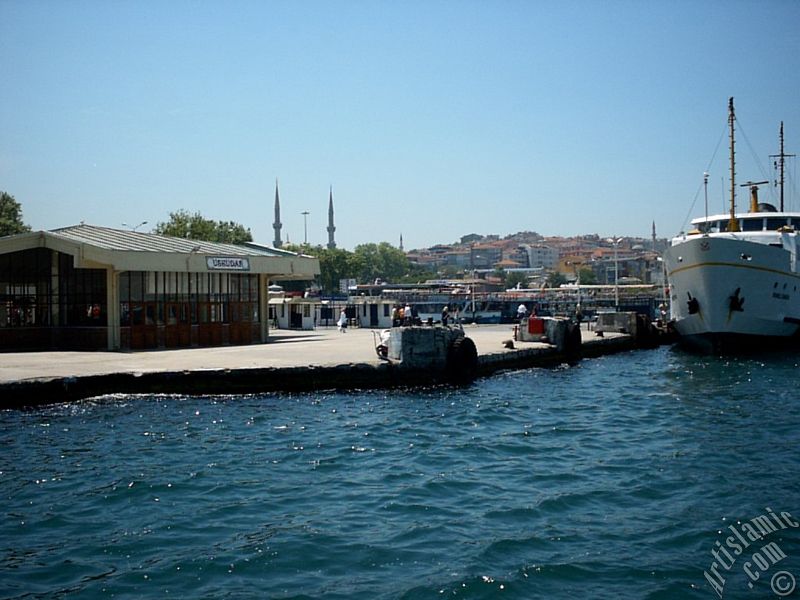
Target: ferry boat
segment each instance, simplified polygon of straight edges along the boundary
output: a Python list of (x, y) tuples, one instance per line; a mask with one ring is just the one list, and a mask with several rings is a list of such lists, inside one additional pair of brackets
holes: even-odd
[(501, 302), (488, 299), (470, 299), (463, 304), (459, 309), (460, 318), (463, 323), (490, 324), (500, 324), (503, 316), (503, 306)]
[(715, 353), (733, 352), (800, 340), (800, 269), (798, 265), (798, 232), (800, 228), (800, 212), (784, 212), (783, 199), (784, 165), (783, 126), (781, 122), (779, 162), (780, 208), (758, 201), (758, 186), (769, 182), (746, 182), (741, 186), (751, 188), (750, 206), (748, 212), (736, 212), (735, 199), (734, 127), (735, 121), (732, 97), (729, 101), (730, 155), (730, 213), (702, 217), (692, 220), (693, 230), (672, 239), (664, 258), (670, 290), (671, 319), (682, 343), (701, 351)]

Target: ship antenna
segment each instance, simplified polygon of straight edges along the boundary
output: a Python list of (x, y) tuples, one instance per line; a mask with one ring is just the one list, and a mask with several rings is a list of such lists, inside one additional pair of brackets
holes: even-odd
[(770, 155), (771, 158), (778, 158), (776, 165), (779, 169), (779, 179), (777, 183), (780, 187), (780, 211), (784, 212), (784, 202), (785, 164), (785, 158), (796, 156), (793, 154), (785, 154), (784, 149), (784, 134), (783, 121), (781, 121), (779, 134), (780, 148), (780, 153), (777, 155)]
[(735, 145), (734, 132), (735, 126), (734, 100), (732, 96), (729, 100), (729, 113), (730, 157), (730, 217), (728, 225), (728, 231), (733, 232), (740, 232), (738, 222), (735, 215), (735, 195), (736, 191), (735, 184)]
[(705, 171), (703, 175), (704, 177), (704, 187), (705, 209), (705, 229), (704, 233), (708, 234), (709, 227), (708, 220), (708, 193), (707, 193), (709, 173)]

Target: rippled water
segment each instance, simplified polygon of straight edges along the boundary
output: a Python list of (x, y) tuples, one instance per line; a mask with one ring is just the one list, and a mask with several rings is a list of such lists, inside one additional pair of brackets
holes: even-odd
[[(717, 598), (702, 571), (710, 569), (719, 530), (765, 513), (766, 507), (800, 516), (798, 357), (700, 358), (665, 348), (583, 361), (578, 366), (513, 372), (478, 381), (471, 388), (234, 397), (117, 397), (26, 412), (3, 411), (0, 432), (0, 597), (156, 598)], [(725, 574), (725, 598), (771, 598), (770, 576), (780, 568), (800, 576), (800, 528), (771, 534), (787, 556), (755, 581), (742, 572), (743, 555)]]

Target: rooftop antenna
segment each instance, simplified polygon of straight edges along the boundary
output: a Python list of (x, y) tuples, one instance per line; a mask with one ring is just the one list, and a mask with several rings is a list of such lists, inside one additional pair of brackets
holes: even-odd
[(785, 172), (785, 158), (790, 157), (795, 157), (795, 154), (785, 154), (784, 149), (784, 124), (781, 120), (779, 135), (780, 145), (780, 153), (776, 155), (770, 155), (770, 158), (778, 158), (779, 160), (774, 162), (774, 166), (779, 169), (779, 178), (775, 185), (780, 185), (780, 211), (784, 212), (784, 194)]

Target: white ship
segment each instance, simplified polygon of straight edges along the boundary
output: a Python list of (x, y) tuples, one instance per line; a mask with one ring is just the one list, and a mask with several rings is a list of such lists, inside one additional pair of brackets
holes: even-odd
[(769, 182), (747, 182), (741, 186), (751, 188), (749, 212), (736, 212), (735, 203), (734, 122), (733, 98), (729, 100), (731, 205), (729, 214), (720, 214), (694, 219), (690, 233), (673, 238), (664, 258), (669, 284), (672, 322), (683, 344), (700, 350), (714, 353), (745, 350), (757, 347), (771, 347), (800, 341), (800, 267), (798, 263), (798, 233), (800, 229), (800, 212), (784, 212), (783, 205), (784, 163), (787, 156), (783, 151), (783, 123), (781, 127), (779, 160), (780, 208), (758, 202), (758, 186)]

